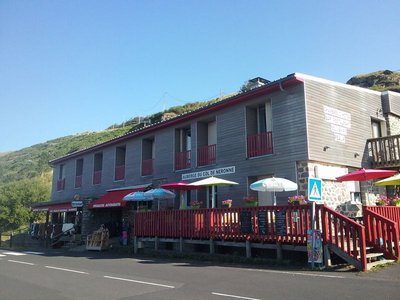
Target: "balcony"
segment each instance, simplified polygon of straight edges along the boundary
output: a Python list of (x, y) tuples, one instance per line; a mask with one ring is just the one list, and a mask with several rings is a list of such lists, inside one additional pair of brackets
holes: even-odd
[(248, 158), (260, 156), (270, 154), (274, 153), (273, 152), (272, 132), (263, 132), (261, 133), (252, 135), (248, 135), (247, 140), (247, 152)]
[(102, 172), (101, 170), (97, 171), (94, 171), (93, 176), (93, 183), (94, 185), (101, 184)]
[(180, 170), (187, 169), (191, 167), (191, 152), (189, 149), (188, 151), (178, 152), (175, 155), (175, 170)]
[(75, 177), (75, 188), (81, 188), (82, 186), (82, 175), (79, 175)]
[(147, 159), (142, 161), (142, 176), (148, 176), (153, 174), (153, 169), (154, 159)]
[(115, 167), (115, 181), (124, 180), (125, 176), (125, 165), (119, 165)]
[(198, 147), (197, 152), (197, 165), (200, 166), (204, 166), (216, 164), (216, 143), (212, 145), (202, 146)]
[(372, 161), (372, 167), (377, 168), (400, 167), (400, 135), (392, 135), (394, 136), (389, 136), (378, 138), (368, 139), (367, 144), (369, 151), (369, 155)]
[(60, 178), (57, 182), (57, 191), (61, 191), (65, 189), (65, 178), (61, 179)]

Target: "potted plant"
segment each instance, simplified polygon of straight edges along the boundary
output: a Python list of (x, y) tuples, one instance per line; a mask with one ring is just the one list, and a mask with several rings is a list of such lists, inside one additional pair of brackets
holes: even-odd
[(201, 207), (202, 203), (203, 202), (199, 201), (194, 200), (190, 202), (190, 204), (191, 208), (195, 209), (199, 209)]
[(389, 204), (390, 202), (389, 198), (383, 195), (381, 195), (377, 197), (376, 202), (375, 202), (377, 206), (385, 206)]
[(232, 199), (225, 199), (227, 200), (223, 200), (222, 203), (223, 206), (226, 207), (230, 208), (232, 205), (232, 201), (233, 203)]
[(396, 197), (391, 200), (391, 205), (396, 206), (400, 206), (400, 198), (398, 197)]
[(289, 196), (288, 199), (288, 203), (291, 205), (302, 205), (307, 204), (307, 201), (306, 201), (304, 196), (302, 195), (296, 195), (294, 196)]
[(257, 206), (258, 202), (256, 197), (254, 196), (246, 196), (244, 197), (243, 198), (243, 199), (246, 205), (249, 206)]

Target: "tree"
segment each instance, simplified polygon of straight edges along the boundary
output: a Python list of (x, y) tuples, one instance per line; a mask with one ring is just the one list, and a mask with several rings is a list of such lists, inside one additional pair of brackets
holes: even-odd
[(26, 179), (0, 185), (0, 232), (14, 230), (26, 225), (30, 222), (34, 220), (37, 215), (32, 213), (30, 208), (33, 203), (46, 201), (49, 199), (51, 187), (50, 182), (51, 173), (50, 173), (31, 179)]

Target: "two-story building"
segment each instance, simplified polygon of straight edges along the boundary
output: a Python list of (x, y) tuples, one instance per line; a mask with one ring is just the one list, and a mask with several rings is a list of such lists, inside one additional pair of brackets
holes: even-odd
[[(217, 208), (223, 199), (233, 199), (233, 207), (242, 205), (244, 196), (257, 194), (259, 205), (272, 205), (272, 194), (251, 191), (248, 185), (257, 180), (269, 177), (283, 177), (298, 183), (298, 193), (306, 195), (309, 177), (321, 178), (323, 182), (323, 200), (331, 207), (342, 207), (347, 203), (359, 203), (367, 201), (366, 193), (372, 193), (367, 184), (360, 186), (358, 182), (339, 183), (334, 178), (362, 167), (398, 168), (400, 164), (399, 149), (399, 136), (393, 139), (387, 135), (400, 135), (400, 94), (392, 92), (379, 92), (322, 79), (298, 73), (294, 73), (276, 81), (256, 80), (258, 84), (250, 90), (196, 110), (140, 129), (92, 147), (66, 155), (49, 162), (53, 168), (52, 202), (33, 209), (64, 213), (64, 219), (77, 213), (73, 200), (79, 199), (83, 201), (83, 234), (105, 223), (120, 222), (122, 218), (131, 214), (134, 207), (121, 199), (128, 193), (144, 189), (150, 185), (157, 185), (185, 180), (189, 182), (213, 175), (239, 183), (231, 186), (218, 186), (217, 191)], [(186, 200), (202, 200), (204, 208), (210, 206), (210, 188), (185, 191)], [(296, 193), (277, 193), (277, 205), (287, 203), (287, 197)], [(178, 208), (179, 199), (175, 201), (162, 202), (163, 208)]]

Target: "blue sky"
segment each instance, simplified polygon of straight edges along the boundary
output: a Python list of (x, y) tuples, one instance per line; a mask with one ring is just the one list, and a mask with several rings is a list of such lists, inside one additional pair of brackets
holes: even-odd
[(353, 75), (386, 69), (400, 70), (400, 40), (398, 30), (400, 26), (400, 4), (399, 0), (387, 1), (284, 1), (226, 0), (179, 1), (175, 0), (109, 1), (91, 0), (79, 1), (27, 1), (1, 0), (0, 8), (0, 152), (16, 150), (59, 137), (86, 131), (97, 131), (135, 116), (143, 116), (189, 102), (209, 100), (220, 95), (237, 91), (245, 81), (258, 76), (273, 80), (298, 72), (346, 83)]

